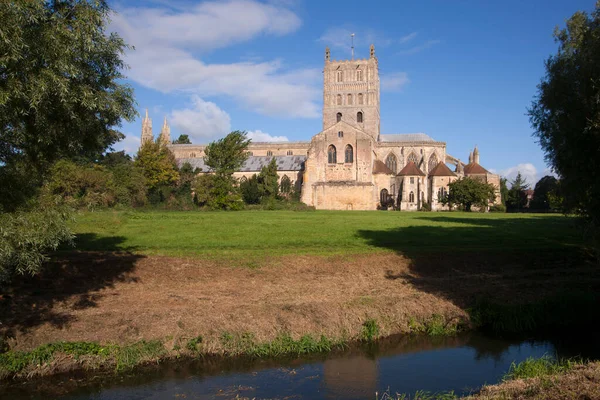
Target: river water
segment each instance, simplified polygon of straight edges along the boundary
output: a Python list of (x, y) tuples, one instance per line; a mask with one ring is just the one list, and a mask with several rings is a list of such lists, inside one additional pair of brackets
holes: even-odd
[(522, 361), (529, 357), (540, 357), (546, 354), (561, 357), (582, 357), (588, 359), (600, 359), (600, 347), (593, 338), (529, 340), (510, 340), (487, 337), (477, 332), (451, 337), (435, 337), (413, 336), (393, 337), (371, 345), (354, 346), (344, 351), (322, 355), (282, 360), (209, 359), (165, 363), (159, 366), (147, 367), (117, 376), (73, 375), (43, 379), (24, 385), (16, 385), (0, 388), (0, 397), (14, 400), (59, 398), (72, 399), (227, 399), (236, 398), (277, 399), (375, 399), (377, 393), (381, 396), (382, 392), (414, 394), (418, 390), (437, 392), (453, 391), (457, 394), (470, 394), (486, 383), (491, 384), (499, 382), (512, 363)]

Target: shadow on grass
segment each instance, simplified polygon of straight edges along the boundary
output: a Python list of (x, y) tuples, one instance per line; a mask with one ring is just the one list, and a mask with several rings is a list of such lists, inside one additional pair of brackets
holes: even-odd
[[(361, 230), (357, 233), (372, 246), (393, 250), (408, 259), (408, 269), (404, 266), (386, 269), (385, 277), (396, 282), (400, 285), (409, 284), (422, 291), (444, 298), (465, 309), (481, 298), (510, 303), (532, 301), (562, 291), (574, 290), (593, 291), (600, 288), (600, 278), (599, 269), (587, 259), (582, 236), (575, 220), (561, 216), (537, 216), (492, 218), (488, 216), (479, 217), (475, 214), (463, 217), (440, 214), (427, 214), (416, 219), (417, 224), (413, 226), (383, 230)], [(428, 225), (419, 225), (422, 221)]]
[[(63, 309), (80, 310), (97, 306), (97, 301), (103, 296), (95, 292), (111, 287), (117, 282), (136, 282), (138, 278), (132, 277), (137, 261), (145, 257), (129, 252), (124, 252), (120, 245), (126, 239), (122, 237), (96, 237), (93, 233), (77, 236), (77, 242), (83, 239), (85, 245), (82, 252), (79, 247), (69, 251), (62, 249), (51, 256), (51, 260), (44, 265), (41, 273), (35, 276), (21, 276), (14, 280), (0, 298), (0, 337), (12, 337), (17, 332), (26, 332), (31, 328), (47, 323), (59, 327), (66, 327), (75, 317), (71, 312), (55, 312), (54, 307), (59, 303), (67, 304)], [(94, 249), (101, 249), (101, 252), (89, 251)]]

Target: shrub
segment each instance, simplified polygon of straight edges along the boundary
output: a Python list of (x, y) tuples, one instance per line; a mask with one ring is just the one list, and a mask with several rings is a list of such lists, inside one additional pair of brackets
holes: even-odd
[(361, 339), (367, 341), (371, 341), (375, 339), (379, 334), (380, 330), (376, 320), (374, 319), (368, 319), (363, 323), (362, 328), (361, 335)]
[(506, 206), (502, 204), (494, 204), (494, 205), (490, 207), (489, 211), (492, 212), (506, 213)]

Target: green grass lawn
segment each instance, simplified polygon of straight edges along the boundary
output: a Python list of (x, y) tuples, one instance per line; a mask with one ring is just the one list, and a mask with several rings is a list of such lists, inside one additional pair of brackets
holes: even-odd
[(496, 251), (531, 250), (540, 251), (547, 249), (571, 248), (580, 246), (583, 238), (577, 219), (560, 215), (524, 214), (436, 213), (319, 211), (311, 212), (275, 211), (213, 212), (141, 211), (104, 211), (79, 213), (72, 227), (78, 236), (77, 242), (79, 250), (125, 250), (148, 255), (195, 256), (214, 258), (253, 258), (273, 255), (300, 254), (323, 255), (391, 251), (406, 253)]

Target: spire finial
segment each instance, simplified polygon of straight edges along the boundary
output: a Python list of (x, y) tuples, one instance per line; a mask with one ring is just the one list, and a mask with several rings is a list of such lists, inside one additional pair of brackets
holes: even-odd
[(325, 52), (325, 62), (330, 61), (330, 51), (329, 47), (326, 47)]
[(164, 124), (162, 125), (167, 126), (168, 125), (167, 122), (167, 118), (165, 115), (164, 120)]
[(374, 44), (371, 44), (370, 47), (370, 58), (375, 58), (375, 51)]
[(355, 34), (353, 33), (351, 33), (351, 46), (352, 60), (354, 60), (354, 38)]
[(148, 119), (148, 110), (146, 107), (145, 112), (145, 118)]

